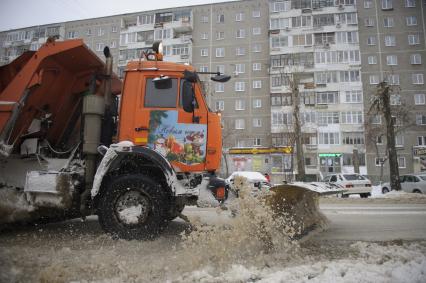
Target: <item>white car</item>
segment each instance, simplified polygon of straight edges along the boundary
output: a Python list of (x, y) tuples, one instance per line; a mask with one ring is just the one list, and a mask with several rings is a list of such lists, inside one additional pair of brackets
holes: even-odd
[(351, 194), (359, 194), (362, 198), (366, 198), (371, 195), (372, 186), (370, 180), (359, 174), (353, 173), (351, 174), (331, 174), (327, 176), (323, 179), (323, 182), (332, 183), (341, 186), (345, 190), (342, 194), (343, 198)]
[[(402, 175), (400, 176), (401, 188), (404, 191), (410, 193), (421, 193), (426, 194), (426, 174), (422, 173), (424, 174), (410, 174)], [(382, 193), (386, 193), (390, 191), (391, 187), (389, 182), (382, 184)]]
[(225, 181), (226, 182), (228, 186), (232, 187), (233, 185), (234, 178), (237, 176), (241, 176), (247, 178), (248, 182), (251, 184), (253, 189), (258, 189), (256, 190), (264, 189), (268, 189), (272, 186), (271, 185), (263, 174), (259, 172), (245, 171), (236, 171), (231, 174)]

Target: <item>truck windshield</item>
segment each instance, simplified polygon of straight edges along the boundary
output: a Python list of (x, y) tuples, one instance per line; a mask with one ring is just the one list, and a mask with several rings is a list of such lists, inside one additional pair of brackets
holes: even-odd
[(163, 108), (176, 108), (177, 93), (178, 95), (177, 84), (177, 79), (170, 79), (170, 82), (168, 82), (168, 87), (162, 87), (159, 83), (155, 84), (152, 78), (148, 78), (146, 81), (145, 97), (144, 102), (144, 107)]

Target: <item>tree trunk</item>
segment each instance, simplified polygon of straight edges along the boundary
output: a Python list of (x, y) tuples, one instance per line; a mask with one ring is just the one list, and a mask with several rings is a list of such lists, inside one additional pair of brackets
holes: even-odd
[(399, 171), (397, 153), (395, 145), (395, 141), (394, 122), (392, 118), (391, 112), (390, 99), (389, 87), (387, 84), (383, 83), (380, 90), (381, 92), (383, 104), (383, 112), (386, 124), (386, 129), (387, 145), (388, 155), (390, 170), (390, 179), (391, 189), (399, 191), (401, 188), (399, 176)]
[(295, 140), (296, 150), (297, 168), (298, 172), (296, 180), (302, 182), (306, 181), (305, 164), (303, 148), (302, 137), (301, 125), (300, 116), (300, 101), (298, 85), (298, 81), (293, 74), (293, 84), (292, 88), (293, 100), (293, 112), (294, 124)]

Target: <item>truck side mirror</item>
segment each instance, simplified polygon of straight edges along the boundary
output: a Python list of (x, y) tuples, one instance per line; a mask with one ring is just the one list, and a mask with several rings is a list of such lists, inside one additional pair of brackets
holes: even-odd
[(184, 111), (189, 113), (193, 113), (194, 109), (194, 98), (195, 100), (194, 91), (192, 85), (193, 84), (185, 80), (183, 81), (182, 94), (182, 104)]

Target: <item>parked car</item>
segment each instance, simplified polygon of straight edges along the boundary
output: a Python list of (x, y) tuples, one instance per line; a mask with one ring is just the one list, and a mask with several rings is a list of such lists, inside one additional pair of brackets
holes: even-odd
[(336, 184), (340, 186), (345, 190), (342, 194), (342, 197), (346, 197), (351, 194), (359, 194), (362, 198), (366, 198), (371, 195), (372, 186), (371, 185), (371, 181), (365, 177), (359, 174), (353, 173), (351, 174), (331, 174), (326, 176), (322, 181), (324, 182)]
[(230, 188), (234, 187), (233, 186), (235, 176), (241, 176), (247, 178), (248, 181), (252, 187), (254, 193), (262, 189), (269, 189), (271, 186), (267, 179), (263, 174), (259, 172), (245, 171), (236, 171), (231, 174), (225, 181)]
[[(410, 193), (421, 193), (425, 194), (426, 192), (426, 174), (422, 173), (424, 174), (410, 174), (402, 175), (400, 176), (401, 188), (404, 191)], [(392, 190), (389, 182), (382, 184), (382, 193), (386, 193)]]

